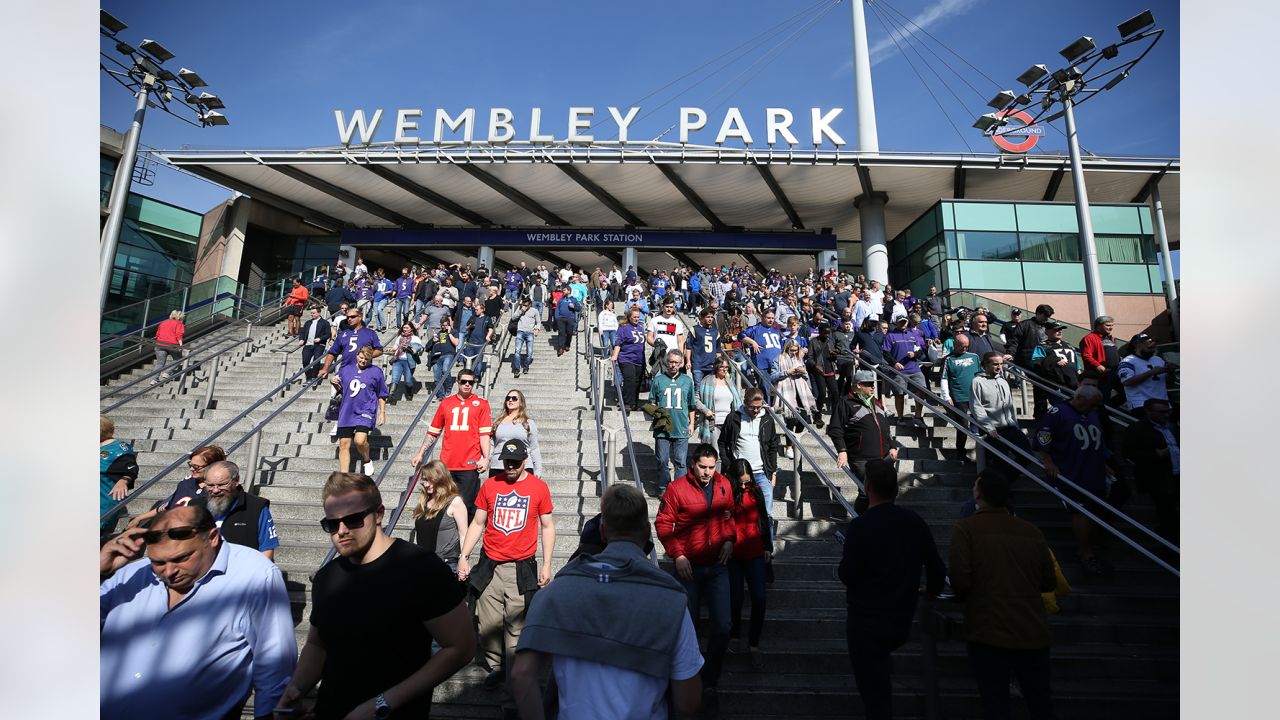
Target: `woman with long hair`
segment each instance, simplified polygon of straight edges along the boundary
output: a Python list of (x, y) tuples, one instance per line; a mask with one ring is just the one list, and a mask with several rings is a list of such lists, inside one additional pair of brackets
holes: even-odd
[(724, 423), (729, 414), (742, 405), (742, 400), (735, 383), (730, 380), (728, 360), (718, 356), (713, 363), (713, 372), (704, 376), (695, 396), (695, 408), (701, 415), (699, 419), (700, 442), (707, 443), (719, 448), (719, 436)]
[(412, 374), (418, 364), (423, 345), (422, 341), (416, 334), (416, 328), (412, 322), (405, 321), (398, 336), (390, 342), (383, 354), (390, 357), (390, 385), (389, 402), (394, 404), (401, 393), (406, 400), (411, 400), (419, 385)]
[(537, 424), (529, 417), (525, 397), (522, 391), (513, 389), (506, 392), (500, 414), (493, 422), (491, 463), (490, 464), (491, 475), (504, 473), (503, 462), (500, 458), (501, 447), (509, 440), (518, 439), (526, 443), (529, 452), (525, 467), (539, 477), (542, 473), (542, 458), (540, 450)]
[(794, 408), (804, 420), (808, 420), (817, 410), (816, 400), (813, 394), (799, 344), (794, 340), (787, 340), (783, 346), (782, 353), (770, 366), (770, 378), (777, 392), (774, 396), (774, 409), (781, 414), (795, 431), (804, 431), (802, 426), (790, 408)]
[(437, 459), (429, 462), (421, 469), (419, 499), (413, 511), (415, 540), (418, 545), (435, 553), (455, 572), (460, 552), (460, 534), (467, 526), (467, 511), (456, 484), (445, 463)]
[[(759, 646), (764, 624), (766, 607), (766, 586), (772, 551), (770, 517), (761, 491), (752, 474), (749, 461), (738, 458), (730, 469), (734, 496), (733, 509), (735, 528), (735, 540), (728, 568), (730, 587), (730, 648), (742, 652), (744, 644), (749, 653), (751, 665), (757, 669), (763, 668), (763, 658)], [(751, 598), (751, 609), (747, 636), (743, 642), (740, 619), (743, 602), (743, 587), (744, 581)]]

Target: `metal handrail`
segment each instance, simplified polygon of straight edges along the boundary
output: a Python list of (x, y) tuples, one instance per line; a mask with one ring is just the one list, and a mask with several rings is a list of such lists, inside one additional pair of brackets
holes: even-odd
[[(253, 342), (249, 339), (245, 338), (236, 341), (230, 346), (214, 354), (193, 362), (185, 357), (183, 361), (184, 367), (176, 372), (168, 379), (153, 383), (142, 389), (100, 410), (100, 414), (106, 414), (134, 400), (176, 380), (181, 382), (209, 361), (218, 362), (219, 356), (236, 349), (240, 345)], [(125, 386), (100, 397), (100, 401), (115, 394), (124, 388), (135, 384), (152, 375), (162, 372), (165, 368), (160, 368)]]
[[(627, 451), (635, 485), (643, 495), (644, 491), (635, 454), (634, 443), (625, 402), (620, 384), (615, 383), (615, 391), (617, 398), (619, 411), (622, 416), (623, 426), (627, 440)], [(616, 361), (610, 361), (616, 377), (621, 377), (621, 371)], [(650, 551), (650, 558), (657, 565), (656, 548)]]
[[(186, 365), (176, 372), (172, 372), (170, 378), (161, 382), (154, 383), (149, 389), (160, 386), (177, 378), (189, 374), (195, 365), (202, 363), (210, 357), (214, 357), (250, 340), (243, 338), (234, 342), (230, 337), (221, 337), (206, 344), (195, 350), (183, 349), (184, 355), (181, 359), (173, 362)], [(109, 391), (100, 395), (99, 400), (100, 402), (169, 369), (165, 367), (157, 368)], [(201, 353), (227, 342), (233, 342), (232, 346), (221, 350), (213, 355), (199, 360), (193, 360), (192, 356)]]
[[(1061, 400), (1070, 400), (1072, 389), (1057, 384), (1032, 371), (1017, 365), (1007, 365), (1004, 369), (1022, 380), (1040, 388)], [(1117, 408), (1103, 405), (1098, 410), (1108, 415), (1120, 426), (1127, 427), (1139, 421), (1138, 419)]]
[(602, 399), (599, 395), (603, 388), (591, 339), (592, 335), (592, 313), (584, 309), (583, 313), (587, 318), (584, 328), (585, 340), (580, 341), (581, 356), (588, 364), (590, 384), (590, 396), (593, 414), (596, 425), (596, 439), (599, 462), (599, 470), (600, 492), (602, 496), (609, 485), (609, 468), (606, 464), (603, 436), (604, 428)]
[[(440, 386), (433, 389), (395, 447), (385, 460), (381, 469), (373, 480), (379, 488), (407, 442), (433, 402), (444, 397), (443, 390), (448, 384), (443, 381)], [(422, 461), (411, 476), (396, 509), (385, 524), (383, 530), (389, 535), (393, 532), (419, 478), (421, 471), (433, 453), (442, 435), (432, 439), (423, 454)], [(336, 548), (331, 547), (325, 557), (317, 568), (316, 573), (333, 559), (336, 554)], [(457, 351), (443, 377), (447, 378), (451, 375), (461, 353)], [(464, 343), (464, 345), (476, 345), (473, 343)]]
[[(1042, 476), (1032, 472), (994, 445), (986, 434), (972, 431), (969, 427), (952, 417), (951, 413), (955, 413), (970, 423), (977, 425), (976, 418), (943, 401), (930, 390), (913, 384), (908, 388), (914, 393), (922, 393), (933, 402), (923, 404), (926, 409), (975, 441), (979, 445), (1020, 472), (1095, 522), (1105, 530), (1121, 540), (1158, 565), (1180, 577), (1179, 571), (1091, 512), (1078, 502), (1063, 493)], [(1180, 549), (1126, 514), (1103, 501), (1099, 505), (1168, 549), (1180, 555)], [(1007, 443), (1002, 443), (1026, 462), (1043, 470), (1043, 465), (1038, 458), (1027, 451)], [(882, 366), (872, 365), (858, 358), (861, 365), (884, 377), (886, 381), (894, 382), (891, 372)], [(1096, 496), (1059, 473), (1057, 478), (1073, 489), (1091, 496)]]
[[(309, 365), (304, 367), (271, 390), (204, 439), (195, 444), (193, 451), (210, 443), (263, 404), (273, 399), (275, 395), (285, 389), (308, 370), (319, 363), (320, 358), (315, 358)], [(123, 510), (128, 503), (137, 499), (144, 492), (191, 457), (191, 451), (183, 454), (175, 461), (164, 468), (137, 488), (118, 503), (100, 516), (100, 524)], [(303, 390), (316, 383), (318, 378), (304, 383)], [(301, 391), (283, 405), (287, 406), (301, 395)], [(231, 447), (238, 447), (243, 443), (238, 442)], [(257, 431), (252, 429), (249, 434)]]

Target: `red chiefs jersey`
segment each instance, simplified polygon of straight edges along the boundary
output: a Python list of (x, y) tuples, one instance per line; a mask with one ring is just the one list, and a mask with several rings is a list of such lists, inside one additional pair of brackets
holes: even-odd
[(488, 460), (481, 451), (480, 438), (491, 434), (492, 427), (490, 406), (484, 398), (474, 394), (464, 400), (455, 393), (442, 400), (428, 430), (429, 435), (438, 436), (444, 432), (438, 457), (451, 470), (484, 470)]
[(491, 559), (502, 562), (528, 559), (536, 555), (540, 526), (540, 517), (553, 511), (552, 498), (547, 484), (532, 473), (526, 473), (523, 479), (514, 483), (506, 481), (505, 475), (497, 475), (485, 481), (476, 497), (476, 507), (488, 513), (482, 540), (485, 554)]

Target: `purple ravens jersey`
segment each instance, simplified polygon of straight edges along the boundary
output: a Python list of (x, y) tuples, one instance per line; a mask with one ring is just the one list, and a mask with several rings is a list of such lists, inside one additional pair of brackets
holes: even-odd
[(348, 329), (340, 331), (327, 353), (340, 357), (341, 361), (344, 366), (349, 364), (354, 366), (357, 352), (360, 347), (370, 345), (376, 350), (381, 350), (383, 346), (376, 332), (363, 326), (360, 330), (352, 330)]
[(389, 395), (383, 371), (373, 364), (362, 370), (353, 363), (340, 368), (338, 375), (340, 381), (339, 390), (342, 394), (342, 401), (337, 422), (338, 427), (375, 426), (379, 398), (385, 398)]
[(1037, 426), (1033, 438), (1035, 449), (1049, 454), (1058, 468), (1060, 474), (1077, 485), (1099, 496), (1106, 496), (1106, 471), (1105, 464), (1107, 453), (1097, 410), (1082, 416), (1068, 403), (1062, 403), (1049, 409)]

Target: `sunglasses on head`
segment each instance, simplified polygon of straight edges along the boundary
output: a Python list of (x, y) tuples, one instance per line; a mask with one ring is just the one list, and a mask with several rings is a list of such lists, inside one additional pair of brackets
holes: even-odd
[(365, 517), (378, 510), (380, 506), (375, 506), (362, 511), (338, 518), (321, 518), (320, 525), (325, 532), (332, 534), (337, 532), (340, 524), (346, 526), (349, 530), (356, 529), (363, 527)]
[(183, 526), (161, 530), (153, 530), (145, 532), (141, 535), (144, 542), (148, 544), (157, 544), (163, 539), (169, 539), (177, 541), (188, 540), (207, 528), (201, 528), (193, 526)]

